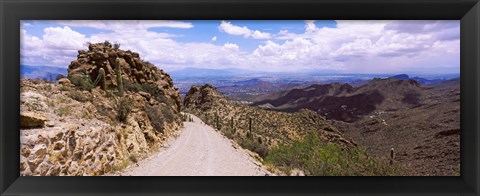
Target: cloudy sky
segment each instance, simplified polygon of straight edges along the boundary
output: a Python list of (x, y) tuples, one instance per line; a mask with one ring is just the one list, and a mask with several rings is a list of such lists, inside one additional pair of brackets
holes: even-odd
[(283, 72), (302, 71), (319, 71), (335, 73), (413, 73), (431, 74), (460, 73), (460, 21), (454, 21), (273, 21), (242, 21), (238, 20), (228, 21), (217, 20), (201, 21), (81, 21), (45, 21), (31, 21), (23, 20), (21, 24), (21, 65), (30, 65), (63, 67), (67, 68), (70, 62), (75, 59), (78, 50), (87, 49), (86, 43), (108, 41), (121, 44), (121, 49), (139, 52), (140, 57), (167, 71), (179, 70), (188, 67), (219, 69), (234, 68), (263, 71)]

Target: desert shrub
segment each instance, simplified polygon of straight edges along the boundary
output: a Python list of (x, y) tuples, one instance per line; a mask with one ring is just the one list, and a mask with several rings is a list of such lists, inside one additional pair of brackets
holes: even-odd
[(159, 107), (161, 108), (161, 112), (164, 116), (166, 121), (169, 123), (171, 123), (175, 121), (176, 117), (175, 113), (168, 107)]
[(73, 99), (83, 103), (86, 102), (91, 101), (92, 97), (91, 96), (87, 96), (85, 95), (81, 92), (75, 90), (75, 91), (70, 92), (70, 97)]
[(155, 84), (147, 84), (149, 83), (141, 85), (141, 89), (145, 92), (146, 92), (152, 95), (157, 101), (161, 103), (165, 103), (167, 106), (171, 106), (173, 105), (172, 101), (165, 96), (163, 92), (159, 89), (158, 88)]
[(120, 161), (113, 165), (112, 166), (111, 168), (112, 172), (119, 171), (120, 171), (126, 168), (127, 166), (128, 168), (129, 162), (128, 160), (123, 160), (121, 161)]
[[(163, 133), (164, 131), (165, 122), (168, 123), (172, 123), (176, 120), (176, 116), (174, 112), (168, 107), (155, 105), (156, 106), (151, 106), (151, 105), (147, 103), (145, 104), (147, 115), (152, 125), (157, 132)], [(180, 117), (177, 118), (180, 119)]]
[(136, 156), (132, 154), (132, 155), (129, 156), (129, 160), (133, 162), (133, 163), (137, 163), (138, 161), (138, 160)]
[(105, 40), (104, 43), (105, 47), (110, 48), (112, 47), (111, 41), (110, 43), (108, 40)]
[(55, 113), (60, 116), (68, 116), (72, 114), (71, 112), (71, 108), (68, 106), (62, 106), (54, 109), (54, 113)]
[(234, 139), (235, 134), (233, 132), (229, 131), (225, 131), (224, 134), (227, 138), (232, 139)]
[(75, 75), (70, 76), (69, 80), (70, 78), (71, 83), (78, 87), (82, 90), (85, 90), (90, 91), (94, 88), (93, 83), (89, 76), (79, 74), (75, 74)]
[(126, 80), (124, 81), (123, 81), (125, 89), (128, 91), (135, 92), (142, 91), (143, 89), (142, 90), (142, 85), (138, 84), (140, 83), (134, 82), (133, 83), (127, 80)]
[(127, 118), (131, 111), (133, 102), (130, 99), (123, 97), (117, 101), (116, 110), (117, 108), (117, 119), (121, 122), (126, 122)]
[(117, 120), (116, 119), (115, 113), (112, 112), (111, 109), (102, 104), (94, 104), (97, 112), (99, 114), (102, 116), (108, 117), (112, 122)]
[(322, 143), (314, 133), (310, 133), (303, 140), (295, 141), (289, 145), (285, 145), (281, 144), (276, 147), (271, 149), (265, 161), (276, 166), (288, 174), (291, 169), (297, 168), (305, 171), (308, 175), (321, 176), (382, 176), (401, 175), (402, 171), (401, 167), (395, 164), (391, 165), (385, 160), (378, 158), (368, 156), (366, 149), (356, 148), (344, 149), (335, 144), (330, 144)]
[(121, 43), (114, 43), (113, 46), (115, 49), (119, 49), (121, 45), (119, 44)]
[(161, 111), (160, 106), (150, 106), (150, 104), (146, 103), (145, 106), (147, 115), (152, 125), (155, 130), (156, 131), (160, 133), (164, 133), (164, 126), (165, 118)]
[(256, 153), (261, 157), (264, 158), (269, 154), (269, 152), (268, 148), (264, 145), (258, 142), (258, 141), (251, 138), (246, 138), (241, 141), (240, 145), (244, 148)]

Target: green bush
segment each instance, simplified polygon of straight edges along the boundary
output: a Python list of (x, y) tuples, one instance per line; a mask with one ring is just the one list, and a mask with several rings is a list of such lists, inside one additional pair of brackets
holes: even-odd
[(310, 133), (302, 141), (295, 141), (289, 145), (280, 145), (270, 150), (268, 155), (265, 159), (266, 162), (274, 165), (286, 173), (295, 168), (305, 171), (307, 175), (322, 176), (383, 176), (402, 175), (402, 170), (399, 165), (395, 164), (391, 165), (385, 160), (368, 156), (366, 150), (358, 148), (343, 149), (339, 146), (335, 144), (326, 144), (321, 142), (315, 133)]
[(132, 155), (129, 156), (129, 160), (133, 162), (134, 163), (138, 163), (138, 160), (136, 156), (132, 154)]
[(145, 92), (146, 92), (152, 95), (158, 102), (167, 104), (167, 106), (172, 106), (173, 104), (173, 102), (164, 95), (164, 91), (163, 93), (155, 84), (147, 84), (149, 83), (141, 85), (141, 89)]
[(143, 90), (142, 87), (142, 85), (136, 82), (133, 83), (127, 80), (123, 81), (125, 89), (128, 91), (133, 92), (138, 92)]
[(110, 43), (107, 39), (105, 42), (104, 40), (104, 46), (108, 48), (112, 48), (112, 46), (111, 41)]
[(94, 88), (93, 83), (89, 76), (86, 75), (76, 74), (71, 76), (70, 75), (69, 79), (71, 82), (73, 84), (78, 87), (82, 90), (85, 90), (90, 91)]
[(240, 146), (242, 146), (244, 148), (256, 153), (261, 157), (264, 158), (269, 154), (269, 152), (268, 148), (264, 145), (258, 142), (258, 141), (251, 138), (245, 138), (241, 141)]
[(117, 117), (120, 122), (126, 122), (127, 118), (131, 111), (133, 102), (130, 99), (122, 97), (117, 102), (117, 107), (116, 105), (117, 113)]
[(151, 105), (147, 103), (145, 104), (146, 108), (147, 116), (148, 116), (151, 123), (153, 127), (157, 132), (164, 133), (165, 126), (165, 122), (171, 123), (175, 120), (173, 112), (168, 108), (156, 105), (154, 106), (149, 106)]
[(116, 49), (119, 49), (121, 45), (119, 44), (121, 43), (114, 43), (113, 47)]

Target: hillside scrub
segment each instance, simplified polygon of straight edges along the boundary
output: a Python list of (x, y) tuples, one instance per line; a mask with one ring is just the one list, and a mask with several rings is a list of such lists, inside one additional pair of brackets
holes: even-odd
[(271, 149), (265, 159), (265, 163), (274, 165), (283, 172), (287, 173), (294, 169), (300, 169), (306, 172), (307, 175), (318, 176), (385, 176), (400, 175), (404, 171), (396, 164), (391, 165), (385, 160), (368, 156), (365, 149), (355, 148), (343, 149), (338, 145), (331, 143), (322, 143), (315, 133), (310, 133), (302, 140), (298, 140), (289, 145), (281, 144)]

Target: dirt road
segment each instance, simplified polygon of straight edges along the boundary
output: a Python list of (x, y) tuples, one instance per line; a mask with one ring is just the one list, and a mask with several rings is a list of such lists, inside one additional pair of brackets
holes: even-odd
[(171, 142), (169, 147), (161, 151), (157, 154), (140, 162), (138, 166), (134, 166), (127, 169), (121, 174), (125, 176), (131, 175), (132, 176), (258, 176), (263, 176), (270, 173), (265, 169), (255, 160), (248, 155), (246, 151), (240, 148), (234, 148), (232, 142), (209, 126), (204, 124), (200, 119), (195, 116), (191, 115), (193, 118), (193, 122), (184, 122), (184, 127), (179, 137), (175, 140)]

